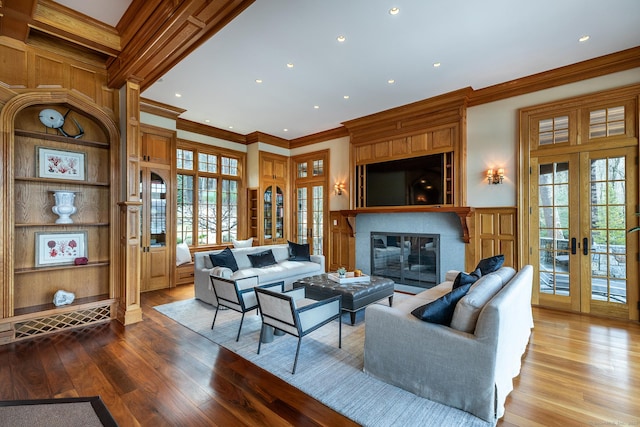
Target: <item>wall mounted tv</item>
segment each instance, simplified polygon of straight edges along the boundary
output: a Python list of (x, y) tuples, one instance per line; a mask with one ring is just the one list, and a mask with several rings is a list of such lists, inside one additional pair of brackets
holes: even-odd
[(366, 207), (393, 206), (424, 205), (439, 205), (444, 204), (444, 193), (443, 189), (444, 175), (444, 153), (371, 164), (366, 165)]

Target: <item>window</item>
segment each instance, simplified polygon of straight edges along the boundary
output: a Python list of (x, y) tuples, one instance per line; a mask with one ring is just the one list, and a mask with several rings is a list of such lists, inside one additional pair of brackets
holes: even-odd
[(625, 134), (625, 106), (616, 106), (618, 107), (606, 108), (590, 111), (589, 116), (589, 138), (598, 138), (610, 136), (623, 135)]
[(208, 147), (199, 148), (178, 148), (177, 153), (177, 240), (193, 246), (216, 245), (227, 243), (238, 237), (239, 205), (239, 196), (242, 186), (241, 177), (242, 157), (230, 155), (226, 153), (216, 153)]
[(538, 133), (540, 146), (569, 142), (569, 116), (559, 116), (553, 118), (541, 120), (539, 122), (539, 129)]

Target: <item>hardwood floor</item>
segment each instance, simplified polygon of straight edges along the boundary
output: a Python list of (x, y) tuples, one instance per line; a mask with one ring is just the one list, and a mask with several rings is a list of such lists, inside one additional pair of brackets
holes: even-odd
[[(60, 333), (0, 347), (0, 400), (28, 399), (100, 395), (120, 426), (223, 426), (249, 425), (288, 426), (348, 426), (356, 424), (266, 372), (169, 319), (151, 308), (156, 305), (193, 297), (193, 286), (185, 285), (174, 289), (149, 292), (142, 295), (144, 321), (124, 328), (117, 322)], [(498, 426), (571, 426), (640, 425), (640, 324), (616, 321), (534, 308), (536, 326), (519, 376), (507, 401), (506, 414)]]

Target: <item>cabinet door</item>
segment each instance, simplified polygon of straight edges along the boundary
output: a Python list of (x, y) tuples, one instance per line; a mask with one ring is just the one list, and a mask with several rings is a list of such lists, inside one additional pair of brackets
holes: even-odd
[(142, 160), (147, 162), (159, 164), (170, 164), (171, 156), (172, 139), (170, 137), (151, 133), (142, 133)]
[(169, 245), (170, 228), (169, 213), (167, 207), (169, 191), (169, 170), (142, 168), (140, 182), (140, 197), (142, 202), (141, 219), (141, 291), (145, 291), (170, 287), (170, 268), (173, 264), (172, 249), (174, 245)]
[(261, 158), (261, 174), (264, 179), (273, 180), (283, 183), (286, 182), (287, 176), (288, 166), (288, 158), (274, 155), (267, 155), (263, 154)]
[(284, 191), (279, 185), (271, 185), (266, 188), (263, 197), (263, 244), (270, 244), (285, 243), (284, 214)]

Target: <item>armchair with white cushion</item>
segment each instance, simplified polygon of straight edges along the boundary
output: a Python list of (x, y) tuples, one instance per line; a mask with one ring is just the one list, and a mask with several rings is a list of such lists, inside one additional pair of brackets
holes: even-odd
[[(211, 327), (213, 329), (220, 307), (225, 307), (241, 313), (242, 315), (236, 339), (238, 342), (243, 322), (245, 313), (258, 308), (258, 304), (256, 299), (255, 288), (259, 287), (259, 280), (258, 276), (252, 276), (234, 280), (222, 277), (211, 275), (210, 278), (212, 287), (216, 300), (216, 310)], [(264, 288), (276, 289), (283, 290), (284, 282), (279, 282), (263, 285)]]
[(259, 355), (265, 326), (270, 326), (298, 338), (297, 348), (292, 371), (295, 374), (302, 338), (310, 333), (336, 319), (339, 323), (339, 348), (341, 348), (341, 296), (335, 296), (319, 301), (305, 298), (305, 288), (300, 288), (285, 292), (275, 292), (270, 290), (257, 287), (255, 292), (263, 324), (257, 352)]

